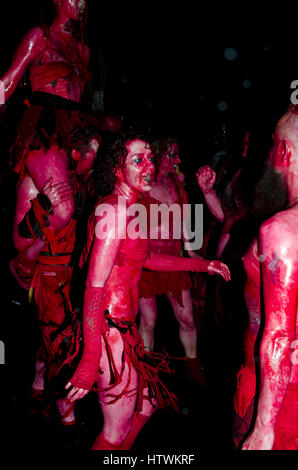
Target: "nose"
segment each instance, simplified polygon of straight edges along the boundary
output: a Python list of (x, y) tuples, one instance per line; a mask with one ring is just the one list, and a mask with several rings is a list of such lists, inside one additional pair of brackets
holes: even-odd
[(150, 160), (148, 159), (147, 161), (146, 170), (150, 171), (154, 173), (155, 169), (155, 167), (154, 163)]

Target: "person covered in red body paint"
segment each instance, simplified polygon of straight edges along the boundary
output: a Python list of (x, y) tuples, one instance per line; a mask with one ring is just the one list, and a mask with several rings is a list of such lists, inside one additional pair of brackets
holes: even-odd
[[(298, 108), (292, 105), (278, 122), (275, 130), (273, 147), (270, 153), (269, 164), (281, 182), (276, 186), (271, 186), (270, 191), (278, 191), (278, 198), (283, 198), (284, 191), (288, 199), (287, 207), (274, 215), (262, 224), (257, 238), (253, 243), (244, 260), (248, 278), (246, 292), (251, 313), (250, 331), (246, 338), (245, 348), (246, 352), (246, 364), (253, 373), (253, 353), (257, 331), (261, 320), (260, 305), (264, 305), (264, 323), (259, 350), (260, 366), (260, 390), (257, 399), (257, 411), (253, 429), (242, 446), (242, 450), (297, 450), (298, 434), (298, 373), (297, 356), (293, 348), (296, 347), (298, 326), (297, 320), (298, 254), (296, 239), (298, 227), (298, 182)], [(240, 408), (247, 408), (249, 400), (246, 396)], [(249, 381), (253, 391), (254, 381), (252, 377)], [(260, 284), (262, 285), (262, 295), (258, 296)]]
[(183, 258), (165, 254), (156, 254), (148, 252), (148, 243), (145, 237), (130, 235), (130, 225), (135, 223), (137, 208), (133, 210), (133, 205), (138, 202), (142, 193), (151, 191), (154, 175), (153, 155), (147, 138), (137, 133), (135, 134), (114, 136), (112, 140), (102, 141), (98, 155), (98, 166), (96, 176), (96, 182), (101, 191), (108, 195), (100, 199), (93, 216), (90, 220), (88, 242), (83, 254), (83, 262), (89, 255), (89, 264), (84, 301), (83, 324), (84, 347), (82, 357), (74, 375), (65, 387), (69, 390), (68, 399), (73, 400), (83, 398), (97, 381), (98, 396), (104, 419), (103, 429), (92, 446), (92, 450), (130, 449), (139, 432), (158, 406), (164, 407), (171, 403), (175, 405), (175, 398), (166, 388), (157, 375), (159, 369), (168, 371), (166, 356), (145, 351), (143, 341), (137, 329), (135, 321), (138, 310), (138, 286), (143, 268), (161, 271), (200, 271), (220, 273), (228, 282), (230, 276), (228, 268), (223, 263), (198, 259)]
[[(29, 179), (38, 193), (51, 187), (71, 193), (72, 191), (66, 153), (68, 136), (75, 125), (81, 125), (87, 122), (78, 109), (83, 90), (88, 78), (87, 70), (89, 51), (75, 33), (77, 26), (83, 27), (83, 19), (85, 8), (85, 2), (80, 0), (52, 0), (56, 15), (54, 20), (50, 26), (35, 27), (26, 34), (19, 45), (8, 70), (1, 78), (5, 89), (5, 101), (11, 96), (26, 71), (29, 71), (32, 94), (29, 107), (20, 121), (15, 141), (11, 148), (11, 163), (19, 177), (18, 184), (24, 186), (22, 178)], [(50, 224), (44, 234), (47, 243), (53, 243), (55, 232), (58, 232), (70, 222), (74, 209), (73, 198), (64, 198), (59, 205), (53, 207)], [(31, 250), (29, 259), (22, 255), (22, 268), (30, 273), (32, 266), (32, 261), (43, 247), (44, 241), (39, 240), (34, 247), (35, 254), (32, 250), (31, 241), (19, 240), (18, 250), (24, 251), (30, 244)], [(40, 202), (36, 199), (36, 207)]]
[[(188, 376), (196, 380), (201, 386), (205, 386), (205, 378), (202, 371), (203, 367), (197, 355), (197, 334), (193, 316), (193, 308), (190, 290), (192, 284), (188, 272), (162, 272), (158, 273), (148, 270), (143, 270), (139, 287), (140, 295), (140, 314), (139, 330), (144, 342), (145, 347), (149, 352), (154, 350), (154, 330), (157, 317), (157, 310), (156, 295), (166, 294), (179, 324), (179, 336), (184, 349), (187, 360), (185, 369)], [(156, 179), (152, 190), (142, 199), (149, 213), (151, 204), (164, 204), (168, 206), (178, 204), (183, 215), (183, 204), (188, 204), (188, 197), (183, 187), (184, 183), (184, 176), (179, 170), (180, 157), (178, 141), (174, 138), (161, 138), (154, 143), (153, 149), (156, 156)], [(181, 257), (182, 247), (181, 240), (174, 237), (174, 223), (168, 230), (169, 234), (168, 239), (162, 238), (162, 231), (167, 228), (160, 225), (155, 229), (154, 237), (149, 238), (149, 248), (152, 253), (163, 253)], [(195, 251), (188, 249), (188, 253), (191, 258), (199, 258)], [(186, 221), (182, 219), (181, 224), (186, 228)], [(181, 230), (182, 238), (185, 232)]]
[[(20, 175), (20, 180), (27, 171), (39, 191), (44, 187), (45, 181), (44, 174), (53, 172), (53, 185), (68, 181), (68, 169), (59, 153), (60, 149), (66, 150), (68, 137), (72, 129), (77, 126), (85, 127), (89, 125), (99, 127), (103, 130), (121, 127), (121, 119), (111, 115), (104, 116), (93, 115), (81, 111), (81, 102), (85, 86), (90, 78), (88, 67), (90, 52), (83, 39), (83, 30), (85, 25), (87, 4), (85, 0), (52, 0), (52, 7), (55, 13), (53, 21), (33, 28), (24, 36), (16, 51), (9, 69), (0, 79), (4, 84), (6, 101), (12, 95), (23, 76), (28, 70), (32, 92), (28, 102), (28, 108), (25, 112), (18, 126), (16, 139), (10, 150), (10, 162), (14, 167), (14, 171)], [(72, 207), (65, 204), (64, 209), (57, 212), (53, 228), (60, 229), (62, 225), (68, 222), (72, 214)], [(58, 150), (54, 152), (55, 145)]]
[[(74, 128), (68, 140), (68, 154), (61, 150), (59, 157), (65, 161), (65, 166), (73, 168), (69, 173), (67, 182), (53, 184), (53, 173), (49, 172), (45, 177), (49, 177), (40, 193), (29, 173), (25, 174), (17, 190), (17, 198), (13, 232), (14, 243), (18, 253), (10, 262), (10, 269), (19, 284), (29, 292), (29, 298), (34, 294), (34, 299), (38, 309), (38, 324), (41, 334), (41, 345), (38, 351), (35, 369), (36, 371), (31, 392), (32, 403), (31, 407), (32, 411), (45, 413), (48, 407), (55, 401), (61, 416), (61, 424), (68, 425), (76, 423), (72, 404), (62, 398), (58, 385), (57, 375), (63, 363), (73, 366), (73, 360), (77, 356), (79, 348), (80, 329), (70, 299), (70, 290), (73, 270), (72, 257), (76, 241), (76, 225), (88, 197), (93, 190), (90, 178), (96, 153), (101, 139), (96, 129), (88, 128)], [(49, 231), (55, 210), (59, 210), (63, 203), (73, 204), (73, 211), (71, 219), (64, 227), (54, 232)]]
[[(16, 139), (11, 149), (11, 163), (14, 167), (15, 172), (22, 176), (30, 163), (30, 158), (32, 150), (39, 152), (39, 159), (44, 161), (47, 149), (55, 144), (59, 147), (66, 148), (68, 136), (72, 128), (78, 125), (88, 124), (88, 115), (80, 113), (80, 103), (85, 85), (89, 79), (88, 64), (90, 54), (89, 50), (77, 33), (77, 29), (83, 30), (84, 24), (85, 0), (53, 0), (52, 4), (56, 14), (52, 24), (33, 27), (23, 38), (16, 51), (9, 69), (0, 79), (4, 83), (5, 97), (6, 102), (12, 94), (25, 73), (29, 71), (32, 94), (28, 102), (28, 108), (21, 120), (18, 127)], [(39, 185), (38, 170), (31, 169), (33, 177)], [(47, 159), (47, 164), (52, 165), (50, 154)]]
[[(237, 170), (228, 184), (223, 195), (222, 200), (218, 197), (214, 189), (214, 185), (216, 180), (216, 174), (208, 164), (199, 168), (196, 174), (198, 184), (201, 189), (208, 207), (215, 218), (220, 222), (224, 222), (220, 238), (217, 249), (217, 257), (220, 258), (230, 238), (230, 232), (233, 224), (245, 216), (247, 209), (243, 204), (237, 193), (237, 185), (242, 168), (241, 167)], [(246, 158), (250, 139), (250, 129), (245, 134), (243, 144), (242, 159)]]

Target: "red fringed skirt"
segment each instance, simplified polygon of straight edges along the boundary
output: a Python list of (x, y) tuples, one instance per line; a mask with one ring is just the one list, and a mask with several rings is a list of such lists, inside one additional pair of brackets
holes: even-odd
[[(170, 392), (159, 376), (159, 373), (164, 373), (171, 374), (172, 372), (169, 366), (169, 357), (165, 354), (150, 352), (145, 351), (143, 340), (139, 333), (135, 323), (128, 320), (120, 320), (112, 318), (106, 309), (105, 316), (107, 321), (105, 330), (102, 334), (106, 347), (110, 370), (110, 385), (104, 389), (98, 388), (96, 390), (107, 392), (105, 395), (109, 399), (108, 404), (114, 403), (127, 393), (130, 396), (137, 395), (136, 412), (142, 411), (143, 398), (149, 400), (154, 407), (165, 408), (171, 405), (178, 412), (178, 402), (176, 396)], [(123, 342), (123, 349), (121, 370), (118, 371), (114, 360), (113, 353), (106, 334), (109, 328), (117, 328), (121, 335)], [(123, 385), (122, 391), (117, 395), (112, 393), (114, 388), (122, 382), (123, 378), (123, 374), (126, 367), (129, 368), (128, 380)], [(130, 389), (130, 372), (133, 367), (138, 374), (138, 385), (136, 389)], [(144, 390), (148, 390), (148, 396), (144, 394)]]

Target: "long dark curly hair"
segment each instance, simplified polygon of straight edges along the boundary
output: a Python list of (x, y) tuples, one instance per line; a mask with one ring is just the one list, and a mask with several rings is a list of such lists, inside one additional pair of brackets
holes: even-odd
[(95, 194), (97, 198), (103, 197), (113, 192), (116, 177), (115, 174), (120, 167), (124, 167), (127, 154), (126, 144), (131, 141), (138, 139), (145, 141), (151, 146), (152, 144), (152, 137), (145, 131), (141, 130), (129, 129), (128, 131), (116, 134), (106, 133), (103, 135), (103, 139), (98, 150), (94, 166), (94, 180)]

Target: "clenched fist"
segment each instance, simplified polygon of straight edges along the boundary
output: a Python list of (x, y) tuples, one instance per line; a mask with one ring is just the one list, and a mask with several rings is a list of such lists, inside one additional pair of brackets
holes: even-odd
[(200, 187), (203, 193), (210, 191), (213, 187), (216, 180), (216, 174), (211, 168), (208, 164), (204, 166), (200, 167), (196, 173), (195, 173), (199, 187)]

